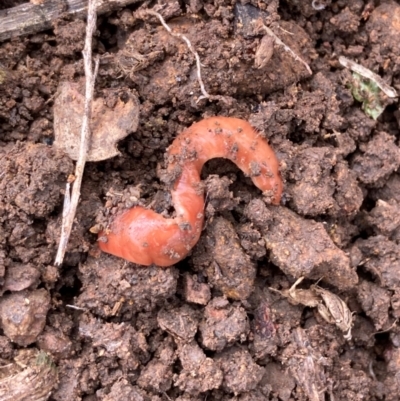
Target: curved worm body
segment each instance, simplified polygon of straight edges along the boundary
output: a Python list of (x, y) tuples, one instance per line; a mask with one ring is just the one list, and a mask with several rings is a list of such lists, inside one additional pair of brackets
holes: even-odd
[(109, 230), (99, 233), (99, 246), (103, 251), (141, 265), (149, 265), (170, 266), (183, 259), (197, 242), (202, 231), (204, 216), (204, 198), (201, 185), (200, 174), (203, 165), (212, 158), (226, 158), (235, 163), (253, 182), (273, 204), (279, 204), (283, 186), (279, 171), (279, 163), (272, 149), (263, 138), (259, 136), (249, 123), (240, 119), (224, 117), (212, 117), (194, 124), (179, 135), (168, 149), (168, 173), (175, 178), (171, 192), (175, 214), (175, 218), (166, 218), (149, 209), (139, 206), (134, 207), (116, 216), (112, 222)]

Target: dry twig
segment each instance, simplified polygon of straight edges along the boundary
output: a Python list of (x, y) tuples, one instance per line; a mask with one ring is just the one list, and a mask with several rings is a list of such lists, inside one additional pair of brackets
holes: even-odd
[(295, 60), (303, 64), (309, 73), (311, 75), (312, 75), (312, 71), (309, 65), (287, 45), (268, 27), (263, 23), (260, 23), (260, 27), (267, 33), (267, 35), (271, 36), (277, 44), (283, 47), (283, 49), (291, 54)]
[(92, 53), (92, 39), (94, 31), (96, 27), (97, 13), (97, 0), (89, 0), (86, 33), (85, 44), (83, 52), (85, 74), (86, 80), (84, 113), (82, 124), (79, 157), (76, 164), (75, 175), (71, 196), (69, 192), (71, 184), (67, 183), (64, 203), (64, 207), (62, 219), (61, 236), (55, 262), (56, 265), (61, 265), (63, 261), (72, 227), (75, 216), (80, 195), (80, 191), (85, 164), (90, 144), (90, 128), (91, 112), (95, 81), (97, 75), (99, 63), (99, 59), (95, 59), (95, 66), (93, 70)]
[(360, 75), (363, 77), (368, 79), (374, 82), (389, 98), (393, 98), (398, 97), (398, 95), (395, 89), (387, 84), (381, 77), (370, 70), (355, 62), (343, 56), (339, 56), (339, 63), (343, 66)]
[(210, 98), (210, 96), (205, 89), (201, 74), (201, 63), (200, 58), (197, 52), (193, 47), (191, 43), (188, 38), (184, 35), (180, 33), (173, 32), (162, 16), (157, 12), (153, 10), (142, 10), (137, 13), (137, 17), (142, 18), (146, 15), (152, 15), (158, 18), (163, 26), (170, 34), (170, 35), (178, 38), (184, 41), (195, 58), (196, 59), (197, 75), (198, 80), (202, 94), (203, 95), (198, 98), (197, 103), (201, 100), (206, 98)]
[[(80, 17), (86, 15), (88, 0), (47, 0), (41, 4), (24, 3), (12, 8), (0, 10), (0, 41), (6, 40), (11, 38), (29, 34), (33, 34), (51, 28), (55, 20), (66, 15), (71, 15)], [(101, 0), (97, 7), (98, 14), (108, 12), (112, 10), (124, 7), (129, 4), (141, 2), (143, 0)]]

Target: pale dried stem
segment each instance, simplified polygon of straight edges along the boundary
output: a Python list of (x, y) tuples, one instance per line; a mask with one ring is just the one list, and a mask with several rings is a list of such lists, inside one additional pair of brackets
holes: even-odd
[(184, 35), (180, 33), (173, 32), (162, 16), (157, 12), (153, 10), (141, 10), (137, 15), (141, 18), (147, 14), (157, 17), (165, 29), (169, 32), (171, 36), (176, 37), (184, 41), (189, 49), (196, 59), (197, 77), (202, 95), (198, 98), (197, 102), (205, 98), (210, 98), (210, 96), (207, 92), (204, 85), (201, 74), (201, 61), (199, 56), (197, 52), (193, 47), (189, 39)]
[(61, 265), (63, 261), (76, 212), (80, 196), (80, 191), (86, 160), (90, 145), (90, 125), (94, 87), (99, 65), (99, 59), (95, 59), (95, 65), (93, 70), (92, 51), (92, 40), (93, 34), (96, 28), (97, 12), (97, 0), (89, 0), (85, 44), (83, 52), (84, 66), (86, 82), (84, 111), (81, 130), (81, 138), (79, 156), (76, 164), (74, 181), (71, 196), (69, 192), (70, 184), (67, 182), (65, 197), (60, 240), (55, 261), (55, 265)]
[(360, 75), (364, 77), (373, 81), (389, 98), (393, 98), (398, 97), (398, 95), (395, 89), (387, 84), (381, 77), (370, 70), (359, 64), (343, 56), (339, 56), (339, 63), (343, 66)]
[(65, 306), (71, 309), (77, 310), (80, 311), (86, 311), (86, 309), (84, 308), (79, 307), (74, 305), (68, 304), (65, 305)]
[(267, 34), (273, 38), (277, 44), (283, 47), (285, 51), (286, 51), (291, 54), (294, 59), (304, 65), (310, 75), (312, 75), (312, 71), (309, 65), (286, 44), (268, 27), (264, 24), (261, 24), (261, 26)]

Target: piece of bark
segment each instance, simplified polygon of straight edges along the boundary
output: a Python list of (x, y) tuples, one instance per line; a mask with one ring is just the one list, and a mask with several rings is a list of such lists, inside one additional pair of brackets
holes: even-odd
[[(43, 4), (37, 5), (30, 3), (25, 3), (10, 9), (0, 10), (0, 42), (14, 37), (35, 33), (51, 28), (53, 23), (56, 19), (66, 15), (86, 16), (87, 12), (87, 8), (88, 0), (46, 0)], [(123, 7), (129, 4), (137, 3), (142, 0), (98, 0), (97, 10), (99, 14)]]

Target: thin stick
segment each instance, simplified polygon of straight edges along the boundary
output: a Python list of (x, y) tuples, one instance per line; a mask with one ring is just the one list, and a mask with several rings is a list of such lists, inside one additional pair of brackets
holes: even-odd
[(55, 265), (61, 265), (63, 261), (72, 227), (76, 212), (80, 196), (80, 191), (85, 164), (90, 144), (90, 128), (91, 112), (94, 89), (94, 87), (99, 65), (99, 59), (95, 59), (95, 66), (93, 71), (92, 60), (92, 39), (94, 31), (96, 27), (97, 13), (97, 0), (89, 0), (86, 33), (85, 44), (83, 52), (84, 66), (86, 80), (84, 113), (82, 122), (80, 150), (75, 170), (75, 178), (70, 199), (69, 198), (69, 183), (67, 183), (62, 221), (61, 233), (59, 245), (55, 261)]
[[(68, 15), (80, 18), (86, 16), (87, 10), (88, 0), (46, 0), (43, 4), (37, 5), (25, 2), (15, 7), (0, 10), (0, 42), (15, 37), (36, 33), (47, 29), (51, 29), (54, 21), (66, 15)], [(98, 4), (97, 11), (98, 14), (104, 13), (125, 7), (130, 4), (138, 3), (143, 0), (103, 0)], [(0, 0), (0, 4), (5, 2)]]
[(306, 68), (310, 75), (312, 75), (312, 71), (309, 65), (287, 45), (268, 27), (262, 23), (261, 22), (261, 26), (265, 31), (266, 33), (274, 39), (277, 44), (283, 47), (285, 51), (289, 52), (293, 57), (295, 60), (303, 64)]
[(339, 63), (343, 66), (360, 75), (375, 82), (378, 87), (390, 98), (398, 97), (396, 90), (387, 84), (381, 77), (370, 70), (355, 62), (343, 56), (339, 56)]
[(197, 52), (193, 47), (191, 43), (188, 38), (184, 35), (180, 33), (176, 33), (172, 31), (172, 30), (161, 15), (157, 12), (152, 10), (142, 10), (138, 13), (138, 17), (141, 18), (146, 14), (154, 16), (158, 18), (165, 29), (173, 36), (179, 38), (185, 42), (189, 49), (196, 59), (197, 75), (198, 80), (202, 94), (203, 95), (198, 98), (197, 102), (205, 98), (210, 98), (210, 96), (205, 89), (201, 74), (201, 63), (200, 58)]
[(71, 309), (82, 311), (86, 311), (86, 309), (73, 305), (69, 304), (66, 304), (66, 308), (67, 307)]

